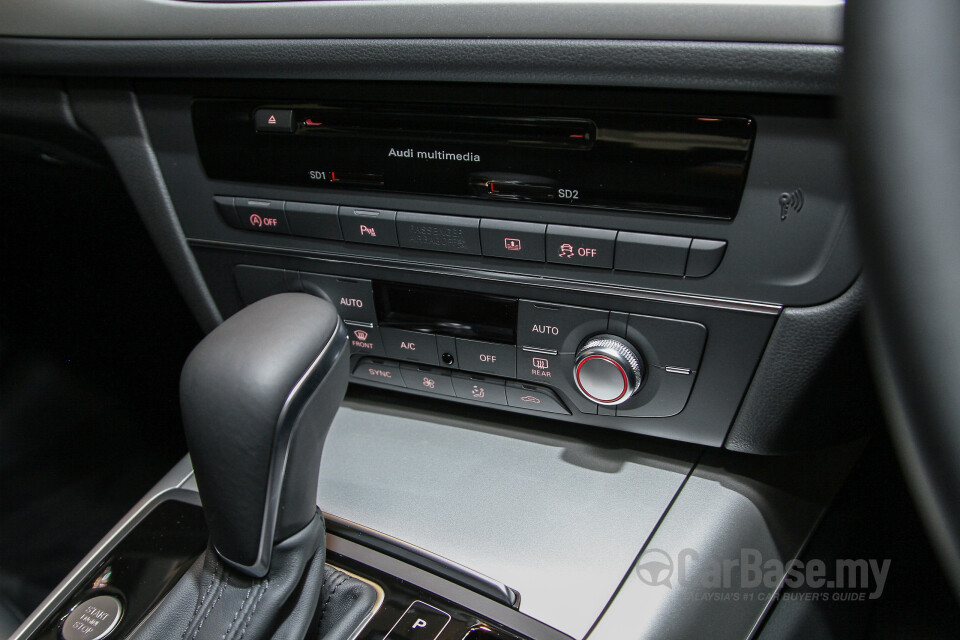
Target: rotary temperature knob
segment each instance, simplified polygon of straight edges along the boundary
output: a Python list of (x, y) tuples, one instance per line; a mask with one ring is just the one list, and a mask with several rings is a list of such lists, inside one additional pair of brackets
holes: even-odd
[(597, 335), (587, 340), (577, 353), (574, 376), (578, 389), (586, 398), (603, 405), (618, 405), (629, 399), (642, 385), (644, 362), (634, 347), (623, 339), (612, 335)]

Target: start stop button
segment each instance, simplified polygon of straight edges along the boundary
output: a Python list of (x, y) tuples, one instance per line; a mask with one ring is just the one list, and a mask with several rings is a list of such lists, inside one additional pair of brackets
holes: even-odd
[(123, 605), (118, 598), (110, 595), (98, 595), (83, 602), (74, 607), (66, 618), (61, 628), (61, 636), (63, 640), (102, 640), (106, 638), (114, 631), (122, 616)]

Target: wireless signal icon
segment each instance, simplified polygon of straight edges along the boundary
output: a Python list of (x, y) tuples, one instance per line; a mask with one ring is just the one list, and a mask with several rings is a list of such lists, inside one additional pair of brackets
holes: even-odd
[(786, 219), (790, 210), (798, 212), (803, 208), (804, 202), (804, 196), (802, 190), (798, 188), (791, 193), (785, 192), (779, 196), (780, 216), (781, 221)]

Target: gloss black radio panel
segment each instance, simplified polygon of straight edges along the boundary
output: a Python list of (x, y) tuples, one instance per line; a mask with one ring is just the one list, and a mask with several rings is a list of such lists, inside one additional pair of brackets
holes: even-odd
[(203, 165), (210, 178), (335, 190), (372, 191), (686, 215), (732, 219), (739, 208), (755, 133), (754, 121), (744, 117), (687, 115), (542, 107), (508, 107), (431, 104), (339, 103), (334, 102), (298, 103), (207, 99), (193, 102), (193, 123)]

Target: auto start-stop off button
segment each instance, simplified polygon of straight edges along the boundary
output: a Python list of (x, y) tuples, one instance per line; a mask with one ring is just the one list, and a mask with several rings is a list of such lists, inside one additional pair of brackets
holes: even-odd
[(83, 602), (74, 607), (66, 618), (61, 628), (61, 636), (63, 640), (102, 640), (108, 637), (117, 626), (122, 616), (123, 608), (121, 601), (116, 597), (109, 595), (98, 595)]

